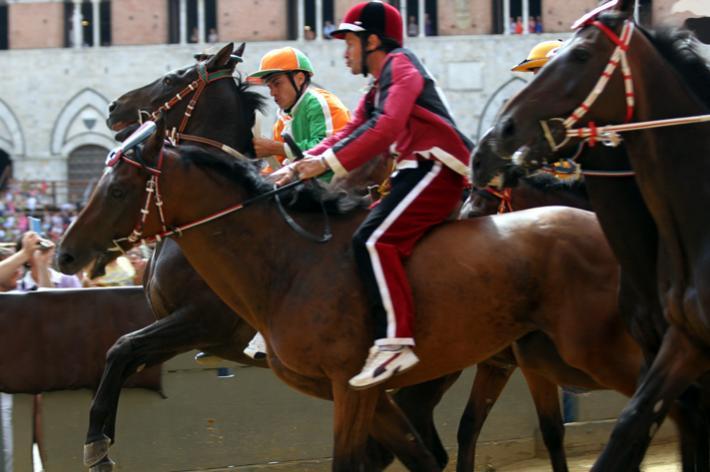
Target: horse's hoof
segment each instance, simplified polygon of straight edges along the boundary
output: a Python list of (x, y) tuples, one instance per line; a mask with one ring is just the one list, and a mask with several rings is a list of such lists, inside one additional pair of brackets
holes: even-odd
[(89, 468), (89, 472), (113, 472), (115, 469), (115, 462), (107, 457), (106, 456), (106, 460), (99, 463)]
[[(85, 467), (91, 467), (98, 463), (108, 455), (110, 444), (110, 439), (106, 436), (102, 434), (102, 438), (96, 441), (84, 445), (84, 463)], [(112, 469), (104, 469), (108, 471)], [(103, 469), (95, 469), (98, 470), (105, 470)]]

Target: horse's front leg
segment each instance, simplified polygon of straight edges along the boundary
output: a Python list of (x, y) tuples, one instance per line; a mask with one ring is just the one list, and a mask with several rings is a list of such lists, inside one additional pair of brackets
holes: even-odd
[(485, 362), (477, 365), (474, 381), (466, 407), (460, 421), (458, 431), (458, 449), (457, 472), (472, 472), (475, 467), (475, 458), (476, 444), (482, 428), (489, 413), (509, 379), (515, 369), (515, 366), (500, 366)]
[(372, 428), (377, 403), (382, 391), (379, 387), (358, 391), (350, 389), (347, 383), (347, 379), (333, 380), (332, 387), (334, 402), (334, 431), (333, 472), (369, 472), (374, 470), (373, 465), (368, 463), (366, 456), (367, 440), (369, 432)]
[(202, 330), (199, 325), (199, 317), (189, 317), (187, 308), (155, 322), (148, 326), (132, 333), (123, 336), (108, 350), (106, 364), (98, 389), (92, 401), (89, 418), (89, 427), (84, 448), (84, 464), (94, 472), (112, 470), (113, 464), (108, 457), (108, 449), (115, 439), (115, 419), (121, 389), (126, 379), (140, 368), (157, 364), (200, 345)]
[[(661, 348), (651, 367), (630, 402), (623, 410), (607, 444), (592, 470), (596, 472), (612, 472), (638, 469), (652, 438), (677, 398), (682, 393), (710, 367), (710, 360), (702, 350), (680, 330), (674, 326), (670, 326), (664, 337)], [(684, 465), (684, 471), (688, 467), (693, 467)]]

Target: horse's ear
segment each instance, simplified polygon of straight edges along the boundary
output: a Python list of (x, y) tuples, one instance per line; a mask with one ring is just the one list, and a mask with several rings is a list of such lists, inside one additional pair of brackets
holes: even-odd
[(208, 71), (223, 68), (230, 62), (231, 56), (233, 52), (234, 45), (231, 41), (219, 50), (221, 51), (218, 52), (207, 61), (206, 67)]
[(246, 43), (243, 42), (234, 50), (233, 55), (240, 57), (242, 57), (245, 55), (244, 54)]
[(632, 16), (634, 12), (635, 6), (637, 0), (618, 0), (617, 2), (616, 9), (621, 12), (627, 14), (628, 16)]

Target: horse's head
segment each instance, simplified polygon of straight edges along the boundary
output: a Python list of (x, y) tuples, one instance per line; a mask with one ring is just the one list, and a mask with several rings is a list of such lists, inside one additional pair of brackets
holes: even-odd
[[(224, 110), (237, 117), (240, 109), (234, 101), (238, 88), (232, 79), (235, 67), (241, 60), (245, 45), (241, 44), (235, 51), (233, 43), (229, 43), (214, 55), (195, 55), (198, 61), (194, 64), (168, 73), (149, 84), (124, 94), (109, 105), (108, 127), (118, 133), (116, 137), (120, 141), (135, 129), (134, 125), (147, 119), (156, 119), (158, 114), (162, 112), (168, 129), (179, 127), (187, 115), (191, 127), (206, 124), (210, 116), (221, 119), (220, 112)], [(249, 110), (252, 116), (248, 128), (253, 125), (253, 110)], [(188, 111), (188, 105), (196, 108)], [(191, 103), (197, 97), (197, 103)]]
[[(87, 204), (64, 235), (59, 245), (57, 259), (60, 270), (66, 273), (75, 273), (91, 263), (103, 265), (112, 258), (110, 250), (120, 244), (122, 249), (127, 250), (131, 242), (125, 239), (135, 231), (152, 235), (160, 232), (160, 223), (156, 208), (156, 199), (160, 194), (156, 191), (157, 177), (161, 171), (162, 164), (161, 160), (163, 144), (165, 137), (165, 127), (161, 124), (155, 134), (148, 139), (145, 144), (117, 157), (110, 155), (104, 172)], [(143, 222), (141, 218), (143, 208), (150, 211)]]
[(625, 53), (631, 43), (631, 50), (640, 42), (630, 19), (634, 4), (633, 0), (613, 0), (584, 17), (575, 24), (577, 32), (542, 69), (532, 82), (516, 96), (506, 104), (494, 128), (495, 150), (504, 158), (525, 166), (535, 168), (558, 159), (578, 143), (578, 139), (570, 137), (568, 131), (578, 126), (598, 126), (630, 120), (633, 111), (632, 98), (623, 77), (629, 71)]

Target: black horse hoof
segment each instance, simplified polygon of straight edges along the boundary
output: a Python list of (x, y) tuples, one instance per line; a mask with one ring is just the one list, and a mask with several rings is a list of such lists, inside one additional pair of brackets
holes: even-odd
[(84, 457), (83, 459), (85, 467), (91, 467), (92, 472), (96, 472), (106, 470), (113, 470), (111, 469), (98, 469), (94, 470), (93, 466), (97, 465), (102, 459), (107, 458), (110, 445), (110, 440), (106, 435), (102, 435), (101, 439), (84, 445)]

